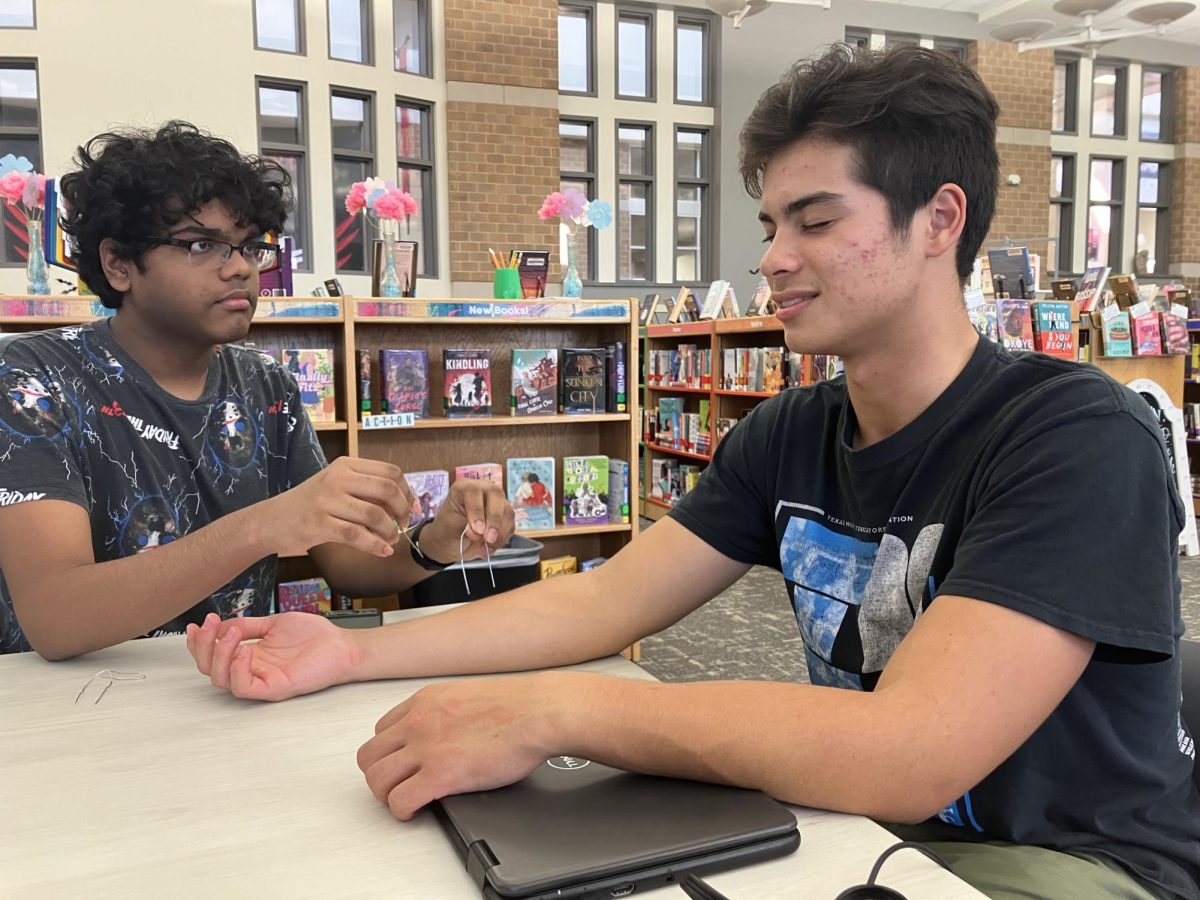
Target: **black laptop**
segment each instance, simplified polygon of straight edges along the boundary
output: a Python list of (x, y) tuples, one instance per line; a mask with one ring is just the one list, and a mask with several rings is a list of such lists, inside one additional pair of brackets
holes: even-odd
[(677, 881), (686, 872), (704, 873), (741, 866), (794, 852), (800, 842), (796, 819), (788, 809), (761, 792), (685, 780), (634, 774), (573, 757), (554, 757), (517, 784), (499, 789), (447, 797), (433, 804), (434, 811), (485, 898), (529, 900), (589, 900), (626, 896)]

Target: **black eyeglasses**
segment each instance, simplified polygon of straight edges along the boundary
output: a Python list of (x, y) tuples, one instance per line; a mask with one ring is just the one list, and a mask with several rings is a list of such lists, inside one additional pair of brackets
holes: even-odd
[(262, 241), (249, 241), (239, 245), (224, 241), (208, 238), (187, 239), (172, 237), (147, 237), (146, 242), (156, 245), (179, 247), (187, 250), (189, 263), (217, 267), (225, 265), (236, 250), (248, 264), (260, 271), (270, 271), (278, 265), (279, 255), (278, 245)]

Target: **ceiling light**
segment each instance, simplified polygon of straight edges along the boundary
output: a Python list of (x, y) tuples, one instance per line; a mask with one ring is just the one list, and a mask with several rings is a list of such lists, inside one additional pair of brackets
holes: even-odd
[[(1189, 14), (1196, 8), (1194, 3), (1181, 0), (1153, 3), (1132, 10), (1126, 13), (1129, 18), (1144, 24), (1129, 28), (1104, 29), (1095, 24), (1094, 17), (1110, 9), (1117, 4), (1118, 0), (1058, 0), (1052, 8), (1063, 15), (1083, 17), (1082, 28), (1058, 37), (1044, 37), (1040, 34), (1021, 34), (1019, 28), (1009, 40), (1016, 43), (1018, 51), (1070, 47), (1076, 47), (1089, 51), (1092, 58), (1096, 57), (1098, 48), (1112, 41), (1125, 38), (1151, 34), (1165, 37), (1167, 25)], [(1097, 83), (1108, 83), (1097, 78)]]

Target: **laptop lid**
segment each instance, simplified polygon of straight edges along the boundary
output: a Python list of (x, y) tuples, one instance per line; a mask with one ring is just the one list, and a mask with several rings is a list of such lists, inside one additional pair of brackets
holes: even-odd
[(446, 797), (434, 803), (434, 811), (484, 895), (506, 899), (616, 897), (675, 881), (686, 871), (706, 872), (743, 865), (794, 851), (800, 842), (795, 816), (786, 808), (761, 792), (685, 780), (634, 774), (573, 757), (553, 757), (517, 784), (494, 790)]

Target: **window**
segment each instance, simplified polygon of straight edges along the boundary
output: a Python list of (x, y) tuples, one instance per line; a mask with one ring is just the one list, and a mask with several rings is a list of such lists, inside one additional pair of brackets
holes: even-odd
[(870, 36), (869, 32), (847, 29), (844, 41), (851, 48), (866, 50), (870, 48)]
[(0, 28), (35, 28), (35, 15), (34, 0), (0, 0)]
[(679, 282), (699, 282), (708, 279), (709, 241), (710, 232), (709, 219), (710, 170), (709, 133), (706, 129), (680, 128), (676, 130), (675, 154), (675, 199), (674, 250), (675, 266), (674, 281)]
[(345, 198), (352, 185), (374, 175), (375, 169), (372, 100), (371, 95), (339, 91), (331, 91), (331, 123), (333, 162), (333, 192), (335, 235), (335, 265), (338, 272), (369, 273), (369, 230), (361, 214), (351, 216), (345, 208)]
[(328, 0), (329, 57), (333, 59), (370, 65), (372, 61), (371, 50), (371, 30), (370, 7), (368, 0)]
[(618, 254), (617, 281), (653, 281), (653, 200), (654, 192), (652, 126), (618, 123), (617, 169), (618, 177)]
[(706, 104), (709, 99), (709, 66), (708, 62), (709, 36), (707, 21), (678, 18), (676, 22), (676, 102)]
[(1072, 227), (1074, 208), (1075, 157), (1071, 155), (1052, 155), (1051, 160), (1051, 173), (1049, 223), (1049, 236), (1057, 240), (1053, 250), (1054, 258), (1048, 261), (1052, 272), (1059, 274), (1072, 272), (1071, 260), (1072, 252)]
[[(560, 190), (575, 188), (590, 200), (595, 198), (596, 171), (595, 154), (595, 124), (592, 120), (561, 119), (559, 128), (560, 136)], [(577, 267), (584, 280), (596, 280), (595, 260), (596, 228), (584, 229), (587, 240), (581, 245), (577, 245)]]
[(1092, 91), (1092, 135), (1097, 136), (1126, 136), (1126, 90), (1128, 71), (1127, 66), (1108, 63), (1097, 63), (1093, 68)]
[(303, 18), (302, 0), (254, 0), (254, 11), (255, 48), (297, 54), (304, 53), (302, 22)]
[(963, 62), (966, 62), (966, 44), (959, 41), (936, 39), (933, 44), (934, 49), (947, 53)]
[(1142, 160), (1139, 164), (1137, 235), (1133, 267), (1135, 274), (1163, 275), (1167, 273), (1171, 190), (1170, 183), (1170, 164), (1163, 162)]
[(428, 0), (393, 0), (394, 67), (396, 71), (428, 76), (433, 74), (429, 55), (429, 27)]
[(304, 85), (292, 83), (269, 82), (260, 80), (257, 84), (259, 145), (261, 155), (277, 162), (291, 175), (293, 207), (284, 226), (284, 234), (292, 238), (292, 270), (312, 271), (309, 255), (311, 223), (308, 201), (307, 162), (307, 128)]
[[(0, 156), (11, 154), (28, 159), (37, 171), (43, 171), (40, 137), (40, 122), (37, 68), (33, 60), (0, 60)], [(0, 201), (0, 264), (23, 265), (29, 256), (25, 214), (13, 206)]]
[(402, 224), (401, 239), (420, 241), (420, 255), (417, 261), (419, 275), (436, 276), (437, 264), (435, 201), (433, 185), (433, 113), (431, 104), (397, 98), (396, 109), (397, 185), (416, 200), (418, 212)]
[(1067, 58), (1056, 58), (1054, 69), (1052, 110), (1052, 132), (1073, 133), (1077, 131), (1078, 79), (1079, 65), (1078, 60)]
[(629, 99), (653, 99), (653, 16), (649, 13), (623, 11), (618, 12), (617, 33), (617, 97)]
[(1092, 158), (1090, 163), (1088, 197), (1087, 246), (1087, 266), (1111, 266), (1115, 269), (1121, 268), (1121, 212), (1123, 195), (1124, 159)]
[(558, 19), (559, 92), (567, 93), (594, 94), (593, 64), (594, 52), (593, 8), (589, 6), (576, 6), (560, 5)]
[(888, 33), (885, 37), (884, 45), (884, 49), (890, 49), (901, 46), (920, 46), (921, 41), (919, 36), (911, 34)]
[(1170, 71), (1143, 68), (1142, 79), (1140, 139), (1146, 141), (1170, 141), (1172, 137), (1171, 108), (1172, 80)]

